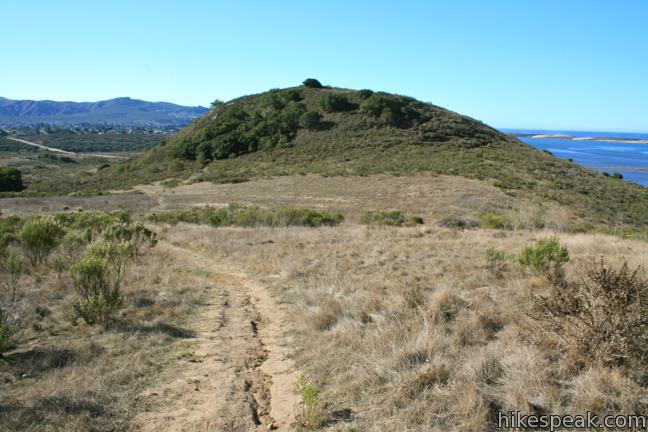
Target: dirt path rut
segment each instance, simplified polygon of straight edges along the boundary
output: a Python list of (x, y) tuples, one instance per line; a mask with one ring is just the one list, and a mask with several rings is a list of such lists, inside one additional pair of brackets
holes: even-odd
[(161, 373), (157, 383), (143, 393), (140, 398), (148, 410), (140, 413), (133, 418), (133, 428), (142, 432), (223, 431), (288, 430), (294, 421), (294, 408), (297, 404), (296, 385), (297, 372), (291, 358), (284, 311), (273, 299), (264, 286), (212, 259), (207, 255), (183, 246), (162, 242), (158, 246), (172, 252), (183, 266), (193, 270), (208, 273), (211, 284), (204, 291), (202, 304), (187, 326), (193, 336), (175, 343), (169, 348), (177, 351), (176, 360)]

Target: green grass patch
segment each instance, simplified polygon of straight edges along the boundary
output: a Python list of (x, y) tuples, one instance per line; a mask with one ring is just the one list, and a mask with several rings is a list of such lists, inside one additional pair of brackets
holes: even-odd
[(511, 224), (506, 216), (493, 213), (489, 212), (485, 212), (478, 215), (479, 223), (480, 228), (497, 229), (507, 229), (511, 228)]

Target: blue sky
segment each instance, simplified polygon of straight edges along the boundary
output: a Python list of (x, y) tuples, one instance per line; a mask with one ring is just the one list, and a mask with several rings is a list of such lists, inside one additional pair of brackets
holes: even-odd
[(215, 98), (228, 99), (273, 88), (297, 85), (308, 76), (334, 86), (382, 90), (410, 95), (474, 117), (499, 128), (533, 128), (648, 132), (648, 0), (558, 0), (336, 1), (307, 1), (125, 0), (96, 1), (58, 0), (8, 0), (3, 2), (0, 32), (0, 96), (16, 99), (97, 100), (122, 96), (192, 105), (206, 105)]

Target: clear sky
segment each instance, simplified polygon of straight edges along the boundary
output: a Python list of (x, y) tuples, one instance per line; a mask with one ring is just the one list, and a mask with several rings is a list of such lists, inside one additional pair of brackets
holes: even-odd
[(512, 0), (380, 1), (328, 0), (324, 1), (110, 0), (3, 0), (0, 10), (0, 96), (16, 99), (41, 99), (91, 101), (123, 96), (191, 105), (207, 105), (214, 99), (228, 99), (273, 88), (297, 85), (308, 76), (334, 86), (380, 90), (409, 95), (466, 114), (500, 128), (530, 128), (648, 132), (648, 0)]

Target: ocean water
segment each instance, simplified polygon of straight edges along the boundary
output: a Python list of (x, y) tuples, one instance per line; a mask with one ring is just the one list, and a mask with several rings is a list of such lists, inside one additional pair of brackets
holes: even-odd
[[(550, 151), (554, 156), (564, 159), (572, 158), (575, 163), (601, 171), (622, 173), (625, 180), (635, 182), (648, 188), (648, 144), (636, 144), (617, 142), (585, 141), (555, 138), (533, 138), (519, 137), (520, 140), (538, 149)], [(638, 139), (648, 139), (648, 134), (608, 132), (578, 132), (562, 131), (573, 136), (596, 137), (618, 137)], [(647, 171), (633, 171), (626, 168), (643, 168)], [(562, 133), (558, 132), (537, 131), (538, 134), (555, 133)], [(526, 133), (536, 133), (536, 131), (524, 131)]]

